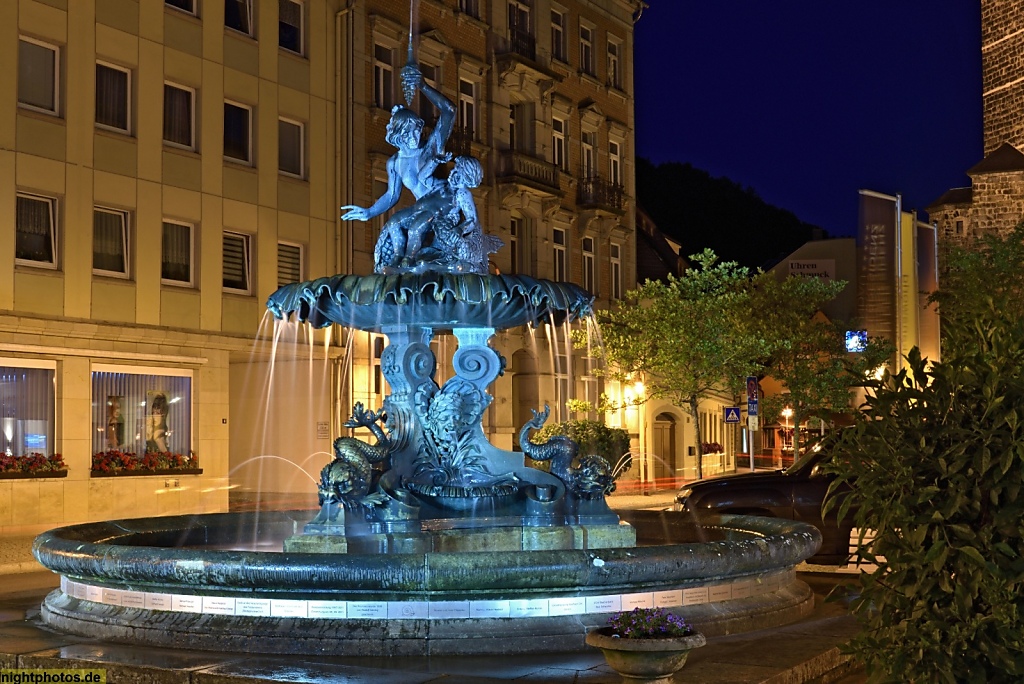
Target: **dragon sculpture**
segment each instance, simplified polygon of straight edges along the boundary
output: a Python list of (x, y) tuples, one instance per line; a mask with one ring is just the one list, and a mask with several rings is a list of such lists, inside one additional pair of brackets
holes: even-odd
[(386, 420), (384, 408), (376, 412), (365, 408), (361, 402), (354, 404), (352, 417), (344, 424), (347, 428), (367, 427), (376, 437), (376, 444), (372, 445), (353, 437), (339, 437), (334, 442), (334, 459), (322, 469), (318, 489), (318, 499), (321, 506), (325, 503), (339, 503), (349, 509), (378, 506), (387, 498), (382, 492), (371, 493), (373, 464), (385, 462), (393, 447), (390, 439), (377, 423)]
[(535, 444), (529, 441), (529, 431), (541, 429), (549, 416), (550, 410), (546, 404), (542, 413), (532, 409), (534, 417), (525, 424), (520, 432), (520, 444), (524, 453), (535, 461), (551, 461), (550, 472), (563, 481), (568, 489), (576, 494), (579, 498), (588, 500), (600, 498), (613, 492), (615, 488), (615, 480), (612, 467), (604, 457), (594, 454), (577, 458), (579, 445), (567, 436), (555, 435), (542, 444)]

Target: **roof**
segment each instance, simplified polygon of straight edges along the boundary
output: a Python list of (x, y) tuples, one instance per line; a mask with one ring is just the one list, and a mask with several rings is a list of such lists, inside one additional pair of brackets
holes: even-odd
[(1010, 143), (1004, 143), (988, 155), (980, 162), (966, 172), (969, 176), (992, 173), (1024, 171), (1024, 154)]
[(973, 191), (972, 187), (959, 187), (950, 189), (944, 193), (938, 198), (925, 207), (926, 210), (943, 205), (948, 205), (971, 204), (973, 197)]

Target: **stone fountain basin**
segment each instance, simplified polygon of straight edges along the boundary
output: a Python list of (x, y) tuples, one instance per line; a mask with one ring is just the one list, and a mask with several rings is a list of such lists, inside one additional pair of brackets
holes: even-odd
[(633, 548), (515, 552), (475, 552), (377, 555), (287, 553), (246, 550), (258, 539), (260, 548), (280, 549), (280, 541), (302, 529), (309, 511), (212, 514), (88, 523), (49, 531), (37, 537), (32, 550), (41, 564), (62, 576), (61, 587), (47, 596), (42, 607), (42, 619), (57, 630), (129, 643), (229, 651), (353, 655), (407, 655), (582, 651), (587, 630), (603, 625), (610, 613), (635, 606), (664, 606), (689, 618), (707, 635), (726, 634), (788, 623), (807, 615), (813, 607), (813, 594), (795, 575), (794, 566), (817, 551), (821, 536), (813, 527), (793, 521), (726, 515), (713, 528), (684, 533), (682, 524), (668, 537), (712, 535), (713, 541), (652, 544)]
[(375, 275), (339, 275), (283, 286), (270, 296), (266, 306), (276, 318), (285, 319), (293, 316), (318, 328), (334, 323), (366, 331), (381, 332), (386, 328), (414, 325), (440, 330), (458, 328), (490, 328), (501, 330), (528, 324), (559, 323), (588, 315), (594, 297), (578, 286), (569, 283), (540, 280), (521, 275), (453, 274), (429, 272), (421, 274)]

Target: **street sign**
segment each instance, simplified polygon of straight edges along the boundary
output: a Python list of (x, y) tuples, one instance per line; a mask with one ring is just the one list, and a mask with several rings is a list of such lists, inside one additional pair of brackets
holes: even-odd
[(724, 422), (727, 424), (740, 424), (740, 407), (736, 406), (734, 407), (724, 407)]
[(747, 406), (747, 410), (748, 416), (755, 416), (759, 415), (758, 408), (758, 401), (748, 401)]
[(759, 420), (757, 414), (753, 415), (748, 415), (748, 430), (752, 432), (759, 430)]
[(752, 401), (756, 403), (758, 400), (758, 384), (756, 376), (747, 376), (746, 381), (748, 403)]

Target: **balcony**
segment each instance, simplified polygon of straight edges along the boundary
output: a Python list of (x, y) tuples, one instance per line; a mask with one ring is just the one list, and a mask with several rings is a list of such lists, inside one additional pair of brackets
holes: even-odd
[(595, 176), (581, 177), (578, 185), (577, 204), (580, 208), (588, 208), (605, 210), (615, 214), (622, 214), (624, 210), (624, 195), (622, 186)]
[(525, 30), (515, 27), (509, 29), (508, 46), (509, 51), (531, 61), (536, 61), (536, 41), (535, 37)]
[(560, 195), (560, 176), (558, 166), (519, 151), (507, 150), (499, 152), (497, 174), (500, 183), (516, 183), (538, 190), (549, 196)]

